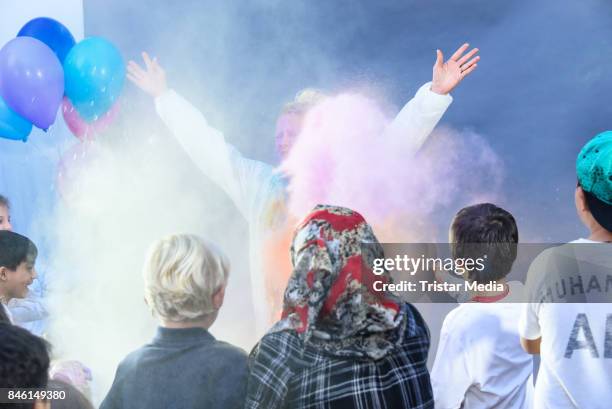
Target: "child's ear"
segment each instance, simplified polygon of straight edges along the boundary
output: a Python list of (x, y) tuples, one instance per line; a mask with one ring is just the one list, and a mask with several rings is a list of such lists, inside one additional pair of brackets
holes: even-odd
[(587, 200), (585, 193), (581, 186), (577, 186), (575, 193), (575, 203), (576, 209), (583, 223), (588, 223), (591, 215)]
[(216, 310), (220, 309), (222, 305), (224, 300), (225, 290), (225, 285), (218, 290), (213, 294), (213, 305)]
[(8, 269), (6, 267), (2, 266), (1, 268), (0, 266), (0, 281), (6, 281), (8, 278), (7, 273)]
[(587, 204), (585, 195), (583, 189), (579, 185), (576, 189), (575, 197), (576, 203), (576, 205), (580, 211), (584, 211), (588, 210), (588, 204)]

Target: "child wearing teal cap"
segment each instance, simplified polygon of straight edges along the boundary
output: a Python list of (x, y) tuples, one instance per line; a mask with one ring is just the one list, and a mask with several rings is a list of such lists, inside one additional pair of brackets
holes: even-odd
[[(534, 409), (545, 408), (589, 408), (600, 409), (609, 408), (612, 400), (612, 286), (608, 285), (612, 263), (612, 175), (612, 131), (607, 131), (596, 136), (584, 146), (577, 157), (576, 166), (578, 182), (575, 192), (575, 204), (578, 216), (589, 231), (588, 239), (582, 238), (565, 245), (548, 249), (538, 256), (530, 267), (526, 284), (530, 303), (524, 306), (519, 326), (522, 347), (529, 353), (542, 355), (534, 396)], [(545, 292), (549, 298), (545, 302), (542, 296)]]
[(576, 190), (576, 205), (579, 217), (591, 232), (590, 239), (595, 241), (612, 242), (612, 131), (607, 131), (598, 135), (587, 143), (582, 149), (577, 159), (576, 165), (578, 180), (578, 186)]

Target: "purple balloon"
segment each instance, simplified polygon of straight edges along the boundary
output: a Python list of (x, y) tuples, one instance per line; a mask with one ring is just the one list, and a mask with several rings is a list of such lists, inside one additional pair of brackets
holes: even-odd
[(29, 37), (17, 37), (6, 44), (0, 51), (0, 94), (10, 108), (39, 128), (46, 130), (54, 121), (64, 93), (64, 82), (63, 69), (59, 60), (52, 50), (39, 40)]

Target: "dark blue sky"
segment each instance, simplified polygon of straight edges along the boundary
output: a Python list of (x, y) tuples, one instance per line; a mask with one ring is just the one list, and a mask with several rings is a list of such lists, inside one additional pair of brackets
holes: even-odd
[[(104, 35), (118, 45), (126, 58), (135, 58), (142, 48), (155, 54), (167, 69), (171, 85), (195, 103), (246, 155), (263, 160), (273, 160), (272, 137), (275, 117), (283, 103), (304, 87), (311, 86), (334, 90), (355, 86), (374, 88), (398, 107), (410, 98), (421, 83), (429, 80), (436, 47), (448, 53), (466, 40), (481, 49), (482, 60), (476, 73), (454, 92), (455, 100), (442, 122), (458, 129), (470, 129), (482, 135), (504, 161), (506, 176), (501, 204), (516, 215), (525, 240), (563, 242), (584, 234), (573, 208), (574, 161), (579, 148), (595, 133), (611, 128), (612, 50), (612, 3), (605, 0), (570, 0), (510, 1), (470, 0), (291, 1), (271, 0), (242, 1), (184, 0), (177, 2), (158, 0), (131, 2), (123, 0), (90, 0), (85, 3), (85, 35)], [(136, 106), (145, 104), (144, 97), (128, 86), (127, 94)], [(440, 214), (441, 224), (448, 223), (451, 209)]]

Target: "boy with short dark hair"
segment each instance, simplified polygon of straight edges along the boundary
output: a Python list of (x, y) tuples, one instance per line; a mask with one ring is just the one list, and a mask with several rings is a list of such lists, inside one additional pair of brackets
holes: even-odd
[(26, 237), (7, 230), (0, 230), (0, 308), (2, 308), (5, 316), (12, 322), (11, 315), (7, 305), (12, 298), (25, 298), (29, 292), (28, 287), (36, 276), (36, 272), (34, 267), (38, 251), (36, 247), (32, 241)]
[[(35, 388), (46, 388), (48, 380), (49, 359), (48, 345), (44, 340), (33, 335), (26, 330), (6, 323), (0, 323), (0, 389)], [(0, 408), (15, 409), (41, 409), (50, 407), (48, 402), (37, 401), (33, 403), (0, 403)]]
[(501, 282), (508, 275), (517, 256), (517, 246), (519, 239), (517, 226), (514, 217), (504, 209), (489, 203), (484, 203), (462, 208), (455, 216), (450, 226), (449, 237), (453, 258), (475, 258), (487, 255), (487, 268), (482, 270), (474, 269), (469, 270), (467, 279), (483, 284), (493, 281)]
[(495, 282), (503, 287), (503, 291), (477, 291), (470, 294), (471, 302), (463, 304), (449, 313), (443, 323), (438, 349), (431, 375), (436, 409), (513, 408), (520, 409), (530, 407), (532, 358), (521, 349), (517, 327), (520, 304), (515, 304), (522, 292), (522, 285), (517, 282), (506, 282), (507, 277), (517, 256), (518, 231), (514, 217), (504, 209), (488, 203), (483, 203), (461, 209), (455, 216), (450, 229), (451, 250), (454, 258), (475, 258), (486, 256), (485, 268), (480, 271), (473, 269), (466, 276), (467, 281), (483, 284)]
[[(22, 327), (37, 335), (42, 335), (45, 325), (45, 318), (49, 315), (40, 297), (40, 293), (30, 291), (27, 298), (13, 298), (8, 307), (9, 312), (5, 313), (4, 308), (0, 308), (0, 320), (8, 321), (9, 314), (13, 323)], [(4, 196), (0, 194), (0, 230), (7, 230), (12, 231), (11, 217), (10, 212), (10, 201)]]

